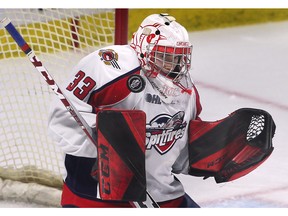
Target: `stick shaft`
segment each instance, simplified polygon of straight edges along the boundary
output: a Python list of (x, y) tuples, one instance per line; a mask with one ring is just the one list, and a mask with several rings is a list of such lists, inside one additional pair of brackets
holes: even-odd
[(96, 141), (93, 135), (92, 129), (91, 129), (83, 118), (73, 105), (63, 93), (53, 78), (49, 73), (47, 69), (44, 67), (42, 63), (37, 57), (33, 51), (20, 34), (16, 29), (9, 19), (5, 18), (1, 22), (12, 37), (21, 49), (28, 57), (30, 61), (41, 75), (50, 87), (59, 98), (62, 102), (66, 108), (74, 118), (78, 124), (82, 129), (94, 145), (96, 146)]

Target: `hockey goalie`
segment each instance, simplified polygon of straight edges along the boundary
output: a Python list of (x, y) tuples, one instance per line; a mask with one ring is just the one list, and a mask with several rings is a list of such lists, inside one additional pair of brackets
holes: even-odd
[(50, 133), (64, 152), (65, 172), (63, 176), (64, 183), (61, 203), (63, 207), (132, 207), (131, 201), (136, 201), (142, 207), (150, 199), (155, 205), (162, 207), (200, 207), (185, 191), (184, 187), (175, 174), (184, 174), (192, 176), (214, 177), (217, 183), (234, 180), (249, 173), (267, 159), (273, 150), (272, 139), (275, 129), (275, 125), (271, 116), (263, 110), (246, 108), (233, 112), (226, 118), (213, 122), (200, 121), (200, 115), (202, 108), (198, 91), (191, 77), (191, 65), (192, 47), (186, 29), (176, 21), (174, 17), (167, 14), (154, 14), (145, 18), (133, 36), (130, 45), (115, 45), (102, 48), (84, 57), (73, 69), (69, 77), (62, 86), (66, 94), (94, 132), (96, 144), (91, 142), (58, 99), (51, 107), (49, 122)]

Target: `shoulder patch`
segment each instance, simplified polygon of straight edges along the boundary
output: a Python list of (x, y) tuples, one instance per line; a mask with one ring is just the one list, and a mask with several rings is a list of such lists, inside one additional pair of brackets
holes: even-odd
[(100, 58), (104, 63), (105, 64), (109, 66), (111, 66), (117, 69), (121, 69), (118, 63), (118, 53), (117, 53), (112, 49), (103, 49), (105, 50), (100, 50), (98, 54), (100, 57)]
[(127, 86), (130, 91), (136, 93), (138, 93), (144, 90), (146, 83), (142, 76), (140, 75), (134, 74), (136, 75), (132, 75), (128, 78), (127, 82)]

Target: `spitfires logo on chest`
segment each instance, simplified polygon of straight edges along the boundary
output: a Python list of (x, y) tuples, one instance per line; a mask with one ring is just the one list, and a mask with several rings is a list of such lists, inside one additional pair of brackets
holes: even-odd
[(164, 154), (166, 153), (171, 149), (178, 139), (181, 139), (184, 135), (187, 124), (186, 122), (183, 122), (184, 117), (185, 113), (181, 111), (172, 116), (166, 114), (162, 114), (157, 116), (153, 119), (151, 120), (149, 124), (146, 125), (146, 149), (148, 150), (152, 148), (153, 146), (160, 154)]
[(117, 69), (120, 69), (120, 67), (117, 61), (118, 61), (118, 52), (117, 54), (114, 50), (110, 49), (106, 49), (104, 50), (100, 50), (98, 54), (103, 62), (105, 63), (103, 64), (109, 65), (113, 65), (111, 66)]

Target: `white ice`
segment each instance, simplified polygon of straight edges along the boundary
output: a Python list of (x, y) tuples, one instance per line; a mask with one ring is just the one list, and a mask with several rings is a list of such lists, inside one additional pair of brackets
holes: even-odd
[[(237, 180), (222, 184), (216, 184), (213, 178), (205, 180), (199, 177), (179, 176), (185, 187), (188, 194), (204, 208), (288, 208), (288, 148), (287, 143), (288, 129), (285, 123), (288, 123), (288, 98), (287, 94), (288, 88), (288, 22), (276, 22), (238, 27), (204, 31), (190, 33), (190, 38), (193, 45), (193, 78), (200, 92), (203, 108), (202, 119), (211, 121), (223, 118), (237, 109), (245, 107), (264, 109), (272, 115), (277, 127), (273, 142), (275, 149), (271, 156), (258, 168), (251, 173)], [(37, 205), (4, 201), (0, 203), (0, 207), (37, 207)]]

